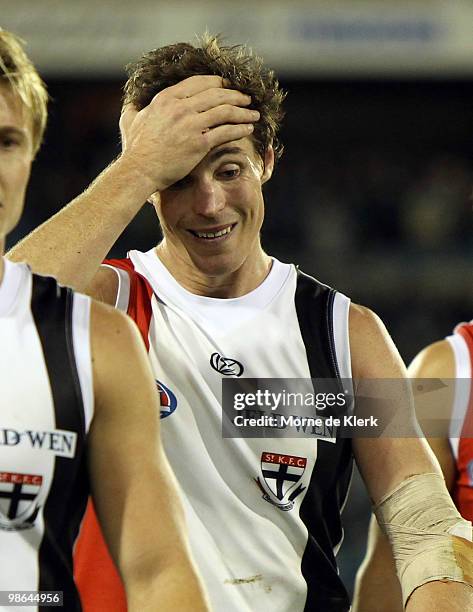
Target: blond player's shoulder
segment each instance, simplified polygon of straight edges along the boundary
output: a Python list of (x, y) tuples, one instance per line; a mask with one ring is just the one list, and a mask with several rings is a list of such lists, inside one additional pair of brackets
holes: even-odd
[(140, 412), (145, 418), (149, 411), (142, 406), (147, 403), (154, 415), (158, 397), (144, 343), (134, 322), (125, 314), (105, 304), (92, 300), (91, 309), (91, 340), (94, 388), (96, 407), (104, 414), (104, 409), (111, 418), (125, 409), (130, 418), (138, 418)]
[(145, 348), (137, 327), (130, 317), (118, 310), (104, 303), (92, 299), (91, 306), (91, 336), (92, 356), (96, 372), (99, 365), (102, 372), (113, 368), (118, 372), (128, 368), (131, 369), (137, 360), (140, 364), (147, 363)]
[(136, 326), (129, 316), (107, 304), (92, 298), (91, 303), (91, 328), (93, 334), (103, 338), (126, 336), (136, 336), (137, 332)]

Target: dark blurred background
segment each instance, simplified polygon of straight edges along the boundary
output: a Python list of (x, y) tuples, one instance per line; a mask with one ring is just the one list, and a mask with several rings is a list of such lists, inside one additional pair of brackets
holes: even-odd
[[(284, 44), (294, 53), (293, 64), (284, 64), (280, 48), (270, 46), (271, 31), (260, 32), (263, 55), (271, 57), (288, 95), (282, 137), (286, 150), (266, 189), (266, 218), (262, 240), (267, 251), (282, 260), (298, 263), (302, 269), (376, 311), (386, 324), (407, 364), (422, 347), (449, 334), (457, 322), (472, 318), (473, 288), (471, 270), (472, 255), (473, 121), (473, 13), (462, 2), (448, 4), (464, 8), (451, 20), (432, 11), (433, 3), (410, 3), (402, 14), (393, 2), (360, 2), (356, 5), (367, 9), (352, 17), (348, 3), (338, 2), (338, 11), (325, 8), (318, 15), (308, 3), (295, 3)], [(10, 236), (10, 246), (80, 193), (120, 151), (118, 130), (123, 64), (155, 45), (165, 44), (158, 36), (155, 44), (142, 45), (139, 52), (121, 49), (108, 71), (103, 64), (89, 69), (75, 56), (61, 63), (49, 48), (45, 32), (29, 49), (34, 60), (36, 51), (51, 96), (50, 117), (45, 143), (34, 165), (25, 214), (19, 227)], [(340, 554), (342, 573), (350, 588), (365, 546), (369, 504), (358, 477), (345, 515), (346, 538)], [(146, 204), (110, 253), (122, 257), (129, 248), (148, 249), (159, 241), (159, 229), (152, 207)], [(20, 0), (23, 20), (12, 10), (4, 26), (20, 33), (30, 42), (35, 39), (34, 20)], [(239, 12), (239, 19), (247, 35), (241, 37), (234, 19), (229, 31), (235, 42), (248, 41), (258, 49), (258, 29), (264, 26)], [(206, 15), (192, 31), (203, 31), (201, 21), (207, 18), (210, 30), (226, 32), (223, 16), (217, 12), (224, 27), (218, 28)], [(471, 35), (458, 50), (464, 20)], [(276, 14), (274, 31), (281, 32), (282, 17)], [(63, 31), (63, 42), (81, 30)], [(278, 5), (263, 1), (260, 10)], [(165, 43), (181, 39), (169, 34)], [(99, 18), (111, 17), (104, 10)], [(456, 36), (452, 23), (460, 28)]]
[[(266, 218), (263, 234), (264, 248), (284, 261), (293, 261), (312, 274), (380, 313), (407, 362), (426, 344), (449, 333), (455, 322), (471, 318), (472, 287), (470, 275), (473, 245), (472, 201), (473, 179), (473, 81), (428, 80), (410, 81), (364, 80), (282, 80), (288, 93), (282, 137), (286, 149), (266, 190)], [(47, 139), (34, 165), (24, 218), (10, 238), (10, 246), (81, 192), (120, 151), (117, 124), (120, 110), (121, 80), (110, 82), (47, 79), (51, 99)], [(114, 247), (113, 256), (124, 256), (129, 248), (147, 249), (157, 243), (160, 235), (153, 208), (147, 204)]]

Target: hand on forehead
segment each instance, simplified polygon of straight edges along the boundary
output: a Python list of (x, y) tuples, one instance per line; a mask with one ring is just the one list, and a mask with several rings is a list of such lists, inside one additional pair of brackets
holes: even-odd
[[(189, 98), (199, 93), (204, 92), (210, 89), (219, 88), (223, 88), (224, 84), (224, 79), (216, 75), (196, 75), (187, 78), (173, 86), (167, 88), (167, 91), (172, 92), (174, 97), (180, 99)], [(125, 127), (131, 123), (134, 117), (139, 112), (131, 102), (123, 106), (119, 125)], [(163, 92), (158, 92), (154, 99)]]
[[(204, 112), (221, 105), (248, 106), (251, 102), (251, 97), (235, 89), (227, 89), (228, 82), (223, 77), (216, 75), (194, 75), (157, 93), (149, 105), (153, 103), (159, 98), (169, 98), (177, 100), (189, 100), (189, 107), (197, 113)], [(119, 124), (124, 148), (126, 147), (126, 138), (130, 127), (139, 112), (131, 102), (123, 106)]]
[(203, 160), (208, 153), (220, 145), (247, 137), (253, 133), (254, 125), (260, 118), (260, 112), (247, 108), (251, 103), (251, 97), (237, 90), (225, 88), (222, 76), (198, 75), (184, 80), (157, 93), (147, 106), (138, 111), (131, 103), (124, 107), (120, 122), (124, 158), (136, 168), (140, 168), (139, 174), (154, 182), (155, 191), (162, 190), (184, 177)]

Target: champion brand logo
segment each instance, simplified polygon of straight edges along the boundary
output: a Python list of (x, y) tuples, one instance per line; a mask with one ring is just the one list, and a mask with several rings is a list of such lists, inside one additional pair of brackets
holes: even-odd
[(214, 370), (226, 376), (234, 376), (239, 377), (244, 373), (244, 368), (241, 363), (234, 359), (224, 357), (216, 352), (211, 355), (210, 364)]
[(165, 418), (169, 416), (176, 410), (177, 406), (177, 399), (174, 393), (162, 383), (160, 381), (156, 380), (158, 390), (160, 397), (161, 408), (160, 413), (160, 417), (161, 419)]

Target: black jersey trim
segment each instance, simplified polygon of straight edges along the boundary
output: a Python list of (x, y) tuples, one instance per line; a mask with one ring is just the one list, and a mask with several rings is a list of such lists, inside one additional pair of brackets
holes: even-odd
[(328, 306), (326, 310), (326, 315), (328, 334), (327, 338), (330, 350), (334, 372), (337, 378), (341, 378), (339, 366), (336, 352), (335, 343), (333, 321), (333, 310), (336, 292), (335, 290), (331, 289), (328, 299)]
[[(299, 514), (308, 531), (308, 540), (301, 561), (301, 571), (307, 584), (307, 596), (303, 612), (348, 612), (350, 608), (349, 596), (338, 574), (337, 566), (333, 549), (342, 540), (343, 532), (340, 516), (341, 508), (346, 498), (352, 474), (353, 460), (350, 440), (337, 438), (336, 443), (320, 442), (317, 448), (317, 459), (306, 494), (300, 508)], [(306, 350), (310, 374), (313, 379), (321, 378), (341, 380), (336, 354), (333, 327), (333, 307), (336, 291), (298, 270), (295, 303), (300, 330)]]
[(297, 283), (295, 297), (296, 310), (299, 324), (307, 355), (308, 363), (312, 378), (333, 378), (338, 375), (331, 362), (327, 359), (327, 355), (332, 353), (330, 338), (330, 330), (327, 324), (330, 297), (334, 290), (297, 269)]
[(38, 591), (59, 590), (64, 592), (64, 609), (73, 612), (79, 612), (81, 608), (80, 599), (73, 580), (72, 561), (73, 546), (85, 508), (89, 489), (85, 457), (85, 414), (73, 346), (72, 328), (73, 292), (69, 289), (58, 286), (54, 279), (33, 275), (31, 309), (41, 343), (50, 383), (54, 406), (56, 428), (77, 433), (76, 452), (74, 459), (56, 456), (53, 480), (43, 512), (44, 520), (44, 532), (38, 555), (39, 575)]

